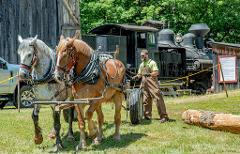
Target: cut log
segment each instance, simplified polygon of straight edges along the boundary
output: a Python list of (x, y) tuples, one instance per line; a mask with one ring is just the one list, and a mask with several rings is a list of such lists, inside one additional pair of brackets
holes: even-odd
[(234, 133), (240, 133), (240, 116), (238, 115), (226, 114), (222, 113), (218, 113), (210, 111), (206, 111), (190, 110), (186, 110), (186, 111), (182, 113), (182, 118), (185, 123), (200, 126), (211, 129), (216, 130), (228, 131)]

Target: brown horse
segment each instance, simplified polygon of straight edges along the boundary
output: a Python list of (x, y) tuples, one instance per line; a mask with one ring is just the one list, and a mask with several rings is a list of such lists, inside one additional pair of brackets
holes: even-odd
[[(121, 120), (121, 111), (122, 101), (124, 97), (122, 89), (125, 72), (125, 68), (124, 64), (120, 61), (115, 59), (110, 59), (103, 61), (99, 61), (98, 57), (91, 47), (84, 42), (84, 41), (73, 38), (69, 38), (65, 39), (61, 35), (60, 41), (57, 48), (58, 59), (57, 60), (57, 68), (55, 72), (55, 78), (60, 81), (64, 81), (66, 74), (69, 74), (70, 70), (73, 68), (75, 76), (72, 87), (72, 91), (75, 99), (89, 98), (90, 102), (90, 106), (86, 112), (86, 116), (88, 123), (89, 134), (93, 135), (97, 132), (94, 132), (94, 124), (92, 120), (93, 114), (96, 110), (98, 117), (98, 132), (96, 135), (95, 141), (100, 142), (102, 139), (103, 134), (102, 132), (102, 128), (104, 120), (103, 114), (101, 110), (101, 106), (102, 102), (107, 102), (112, 101), (115, 105), (115, 114), (114, 118), (115, 122), (115, 131), (114, 138), (120, 141), (120, 132), (119, 132)], [(84, 124), (83, 117), (79, 117), (77, 118), (82, 121), (79, 124), (81, 138), (79, 146), (82, 147), (86, 144), (84, 130)], [(93, 68), (100, 68), (98, 69), (91, 69)], [(87, 70), (92, 70), (90, 72)]]

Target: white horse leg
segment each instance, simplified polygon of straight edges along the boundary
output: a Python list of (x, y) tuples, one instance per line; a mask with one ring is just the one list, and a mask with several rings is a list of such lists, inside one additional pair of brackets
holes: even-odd
[(35, 144), (41, 144), (43, 140), (42, 134), (41, 132), (41, 128), (40, 128), (38, 123), (39, 117), (38, 115), (40, 110), (40, 106), (37, 104), (35, 104), (34, 107), (32, 114), (32, 118), (34, 123), (35, 135), (34, 140)]

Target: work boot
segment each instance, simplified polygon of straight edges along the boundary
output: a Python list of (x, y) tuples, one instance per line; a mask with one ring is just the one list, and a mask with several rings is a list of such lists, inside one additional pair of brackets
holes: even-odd
[(144, 116), (144, 119), (147, 120), (151, 120), (151, 117), (149, 116)]
[(160, 123), (164, 123), (169, 121), (169, 118), (168, 117), (164, 117), (160, 119)]

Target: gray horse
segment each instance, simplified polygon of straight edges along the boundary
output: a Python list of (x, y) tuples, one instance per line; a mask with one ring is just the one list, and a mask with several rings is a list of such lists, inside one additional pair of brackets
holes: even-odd
[[(53, 74), (55, 67), (56, 56), (54, 51), (46, 45), (43, 41), (39, 40), (36, 35), (34, 38), (21, 39), (23, 38), (18, 35), (18, 40), (20, 43), (18, 50), (18, 54), (20, 55), (21, 62), (20, 67), (20, 71), (19, 69), (21, 79), (30, 80), (32, 84), (32, 88), (35, 95), (38, 100), (52, 100), (61, 101), (66, 100), (70, 96), (72, 96), (71, 89), (67, 87), (64, 83), (61, 84), (54, 81)], [(54, 134), (56, 137), (56, 151), (60, 150), (63, 146), (62, 147), (62, 142), (60, 136), (60, 130), (61, 126), (60, 121), (60, 111), (55, 110), (56, 105), (51, 105), (53, 110), (54, 128)], [(32, 118), (34, 122), (35, 134), (34, 140), (36, 144), (41, 144), (43, 140), (42, 134), (41, 133), (41, 129), (38, 123), (38, 116), (40, 109), (40, 105), (35, 104), (33, 109)], [(70, 117), (68, 121), (69, 125), (68, 138), (73, 138), (72, 123), (72, 116), (68, 116)], [(73, 115), (73, 109), (70, 113)]]

